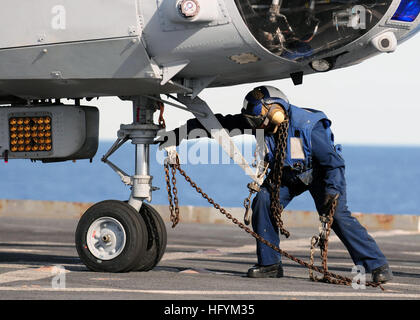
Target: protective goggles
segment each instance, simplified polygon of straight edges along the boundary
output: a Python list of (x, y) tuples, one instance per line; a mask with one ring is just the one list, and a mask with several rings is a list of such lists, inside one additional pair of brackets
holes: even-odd
[[(267, 126), (271, 124), (277, 127), (286, 120), (286, 113), (283, 107), (279, 103), (275, 102), (276, 103), (267, 104), (262, 100), (261, 103), (257, 105), (251, 106), (253, 105), (248, 105), (247, 109), (242, 109), (242, 113), (245, 117), (248, 123), (254, 128), (260, 128), (263, 126)], [(255, 110), (259, 110), (259, 114), (255, 115), (248, 114), (250, 109)]]

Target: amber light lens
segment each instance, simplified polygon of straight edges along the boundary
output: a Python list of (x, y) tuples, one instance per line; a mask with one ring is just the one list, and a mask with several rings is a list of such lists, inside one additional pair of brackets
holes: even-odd
[(27, 117), (27, 116), (21, 117), (17, 116), (9, 118), (9, 120), (10, 152), (30, 152), (51, 151), (53, 142), (52, 131), (52, 120), (50, 116)]

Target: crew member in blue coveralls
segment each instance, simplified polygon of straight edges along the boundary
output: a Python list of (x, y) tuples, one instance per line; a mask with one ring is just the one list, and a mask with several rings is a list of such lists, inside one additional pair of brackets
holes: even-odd
[[(286, 96), (279, 89), (269, 86), (263, 86), (254, 89), (246, 96), (241, 114), (224, 116), (219, 114), (215, 116), (226, 130), (240, 129), (243, 133), (246, 129), (264, 129), (264, 136), (268, 151), (266, 159), (271, 169), (276, 153), (276, 146), (274, 134), (278, 127), (273, 110), (281, 110), (284, 119), (288, 119), (289, 124), (286, 156), (284, 161), (279, 200), (284, 209), (294, 197), (308, 190), (315, 202), (321, 221), (327, 217), (334, 199), (338, 196), (338, 201), (333, 220), (332, 229), (346, 247), (355, 265), (363, 266), (367, 272), (372, 272), (372, 281), (384, 283), (392, 279), (392, 273), (385, 257), (372, 237), (368, 234), (366, 230), (351, 214), (347, 207), (346, 200), (345, 165), (338, 146), (334, 146), (334, 138), (330, 128), (331, 122), (322, 111), (299, 108), (290, 104)], [(261, 189), (254, 198), (252, 205), (252, 224), (254, 231), (273, 244), (279, 246), (280, 242), (279, 231), (271, 212), (270, 186), (264, 182)], [(255, 278), (278, 278), (283, 277), (283, 269), (280, 254), (257, 240), (257, 251), (258, 263), (248, 270), (248, 277)], [(196, 119), (187, 121), (187, 133), (198, 128), (204, 129)], [(175, 129), (176, 145), (188, 136), (181, 137), (179, 129)], [(164, 146), (175, 143), (169, 142), (160, 144)]]

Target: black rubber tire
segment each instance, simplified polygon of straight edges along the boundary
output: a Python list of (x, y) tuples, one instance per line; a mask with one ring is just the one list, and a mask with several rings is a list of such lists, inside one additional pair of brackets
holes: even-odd
[[(129, 205), (121, 201), (113, 200), (108, 200), (97, 203), (88, 209), (81, 218), (78, 224), (75, 235), (75, 242), (77, 251), (82, 262), (91, 270), (97, 272), (108, 272), (115, 273), (131, 271), (137, 263), (138, 256), (146, 252), (148, 239), (147, 227), (144, 221), (134, 209)], [(126, 236), (126, 243), (124, 249), (118, 256), (111, 260), (101, 260), (95, 257), (90, 251), (87, 245), (87, 233), (92, 223), (102, 217), (110, 217), (116, 219), (123, 226)]]
[(165, 252), (167, 243), (167, 236), (166, 227), (164, 222), (159, 213), (149, 204), (143, 203), (140, 212), (139, 217), (144, 219), (146, 223), (147, 228), (148, 232), (148, 236), (147, 249), (143, 256), (139, 257), (137, 265), (133, 270), (140, 271), (150, 271), (158, 264), (162, 257)]

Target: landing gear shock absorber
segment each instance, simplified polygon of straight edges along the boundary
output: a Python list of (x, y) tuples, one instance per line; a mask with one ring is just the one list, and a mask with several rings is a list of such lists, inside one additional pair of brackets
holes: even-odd
[[(124, 202), (114, 200), (104, 201), (96, 204), (87, 210), (81, 218), (77, 227), (75, 238), (76, 246), (80, 258), (92, 271), (111, 272), (146, 271), (153, 269), (160, 260), (166, 248), (167, 238), (165, 224), (157, 211), (144, 202), (152, 200), (152, 191), (157, 190), (152, 185), (152, 177), (149, 170), (150, 158), (150, 144), (153, 144), (158, 131), (163, 128), (153, 123), (153, 113), (161, 107), (155, 101), (144, 97), (129, 97), (133, 104), (133, 123), (128, 125), (121, 125), (117, 139), (101, 160), (108, 165), (121, 177), (123, 183), (132, 187), (129, 200)], [(129, 139), (135, 146), (135, 174), (130, 176), (107, 159)]]

